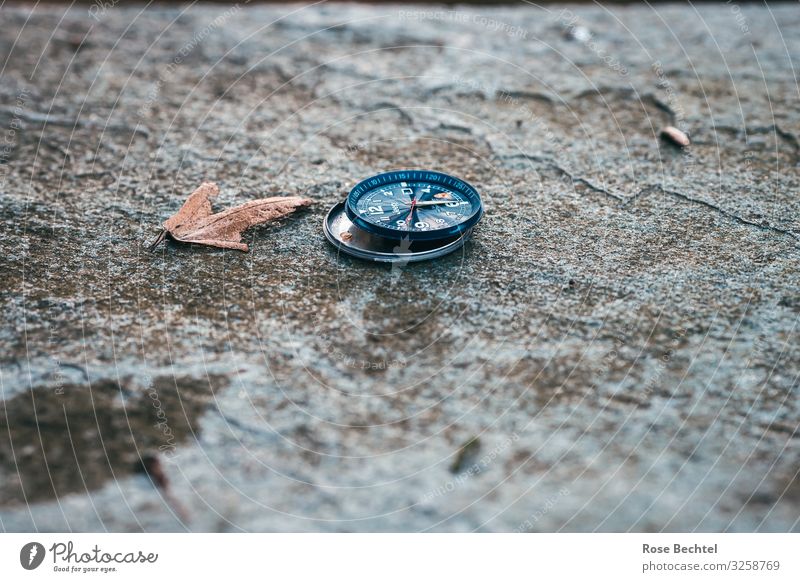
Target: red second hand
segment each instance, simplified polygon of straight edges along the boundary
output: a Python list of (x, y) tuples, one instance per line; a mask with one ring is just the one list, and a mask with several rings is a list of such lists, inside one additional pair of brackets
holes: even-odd
[(407, 228), (413, 214), (413, 212), (416, 206), (417, 200), (416, 198), (413, 198), (409, 214), (407, 217), (405, 223), (406, 221)]

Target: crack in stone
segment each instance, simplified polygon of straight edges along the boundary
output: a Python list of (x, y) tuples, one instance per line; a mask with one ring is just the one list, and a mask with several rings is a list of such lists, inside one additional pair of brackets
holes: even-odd
[(413, 117), (400, 106), (390, 102), (381, 102), (373, 105), (368, 111), (371, 112), (392, 111), (396, 111), (407, 124), (412, 126), (414, 125), (414, 121)]
[(465, 133), (472, 135), (474, 131), (470, 127), (454, 124), (440, 123), (437, 129), (447, 131), (455, 131)]
[(630, 88), (597, 87), (599, 88), (585, 90), (573, 96), (574, 99), (581, 99), (597, 95), (601, 97), (605, 100), (607, 97), (627, 99), (634, 97), (643, 104), (648, 103), (668, 115), (670, 123), (674, 123), (677, 118), (677, 114), (668, 103), (664, 102), (655, 95), (651, 93), (639, 93), (636, 89)]
[(146, 138), (150, 137), (150, 132), (144, 127), (137, 124), (135, 127), (123, 124), (101, 124), (93, 121), (63, 116), (52, 115), (29, 111), (18, 111), (11, 107), (4, 106), (0, 108), (0, 113), (12, 118), (16, 117), (30, 123), (43, 126), (48, 125), (67, 127), (73, 128), (80, 127), (100, 128), (104, 130), (114, 131), (121, 130), (129, 131), (134, 134), (140, 134)]
[(765, 126), (746, 127), (718, 126), (714, 127), (714, 132), (725, 131), (730, 132), (737, 136), (743, 134), (746, 136), (751, 134), (756, 135), (773, 134), (779, 136), (790, 144), (795, 151), (795, 160), (800, 152), (800, 138), (793, 133), (780, 127), (778, 124), (775, 123)]
[(642, 189), (635, 195), (623, 203), (620, 207), (626, 207), (639, 198), (655, 190), (659, 191), (682, 200), (700, 205), (713, 210), (732, 220), (744, 225), (755, 227), (761, 230), (773, 232), (791, 237), (796, 241), (800, 241), (800, 237), (792, 231), (751, 221), (741, 217), (714, 204), (701, 199), (695, 198), (679, 192), (667, 189), (660, 185), (651, 184)]
[(619, 202), (624, 202), (625, 198), (595, 184), (586, 178), (580, 176), (576, 176), (571, 172), (564, 168), (551, 158), (532, 154), (520, 153), (521, 154), (501, 155), (497, 157), (501, 159), (524, 159), (537, 162), (542, 163), (567, 177), (574, 183), (579, 183), (584, 185), (591, 190), (595, 192), (600, 193)]
[(555, 105), (556, 101), (549, 95), (539, 92), (516, 90), (508, 91), (510, 90), (497, 90), (495, 93), (495, 98), (514, 99), (520, 99), (541, 101), (550, 105)]

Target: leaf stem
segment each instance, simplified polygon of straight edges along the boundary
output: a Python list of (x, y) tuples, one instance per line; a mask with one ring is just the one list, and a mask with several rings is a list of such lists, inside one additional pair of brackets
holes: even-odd
[(149, 252), (154, 252), (156, 248), (160, 244), (165, 240), (167, 233), (166, 229), (162, 229), (157, 238), (152, 242), (148, 248)]

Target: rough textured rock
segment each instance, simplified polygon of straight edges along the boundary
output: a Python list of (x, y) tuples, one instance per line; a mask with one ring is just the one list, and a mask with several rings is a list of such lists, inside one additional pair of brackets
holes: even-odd
[[(0, 13), (2, 149), (0, 153), (2, 330), (0, 334), (0, 526), (5, 530), (353, 530), (520, 531), (798, 530), (798, 424), (800, 262), (800, 113), (796, 66), (800, 59), (800, 12), (794, 6), (704, 6), (466, 9), (403, 8), (325, 4), (316, 7), (166, 8), (111, 7), (106, 10), (4, 7)], [(321, 222), (327, 208), (367, 175), (398, 167), (424, 167), (457, 174), (480, 187), (489, 211), (464, 251), (434, 262), (392, 269), (337, 256), (322, 237)], [(143, 250), (188, 193), (206, 179), (221, 185), (220, 208), (271, 195), (306, 195), (315, 201), (311, 210), (245, 233), (250, 254), (169, 244), (153, 255)], [(142, 455), (160, 455), (172, 490), (167, 497), (137, 470)], [(689, 134), (692, 145), (682, 151), (658, 136), (668, 124)]]

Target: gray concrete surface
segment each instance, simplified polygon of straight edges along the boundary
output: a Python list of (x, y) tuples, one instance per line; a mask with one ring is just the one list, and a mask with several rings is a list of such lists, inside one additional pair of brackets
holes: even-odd
[[(348, 5), (156, 8), (100, 4), (73, 8), (5, 6), (0, 10), (1, 182), (0, 517), (1, 530), (222, 531), (798, 531), (798, 385), (800, 114), (796, 65), (800, 62), (800, 13), (794, 5), (543, 8), (454, 8)], [(393, 269), (337, 256), (322, 237), (321, 222), (326, 210), (364, 176), (399, 167), (431, 168), (462, 176), (482, 190), (488, 213), (464, 251), (434, 262)], [(220, 184), (219, 208), (266, 195), (305, 194), (316, 202), (310, 210), (246, 233), (250, 254), (171, 244), (150, 255), (145, 249), (161, 224), (204, 179)], [(137, 470), (142, 456), (159, 458), (170, 486), (161, 490)], [(688, 132), (694, 144), (684, 152), (657, 137), (668, 123)]]

